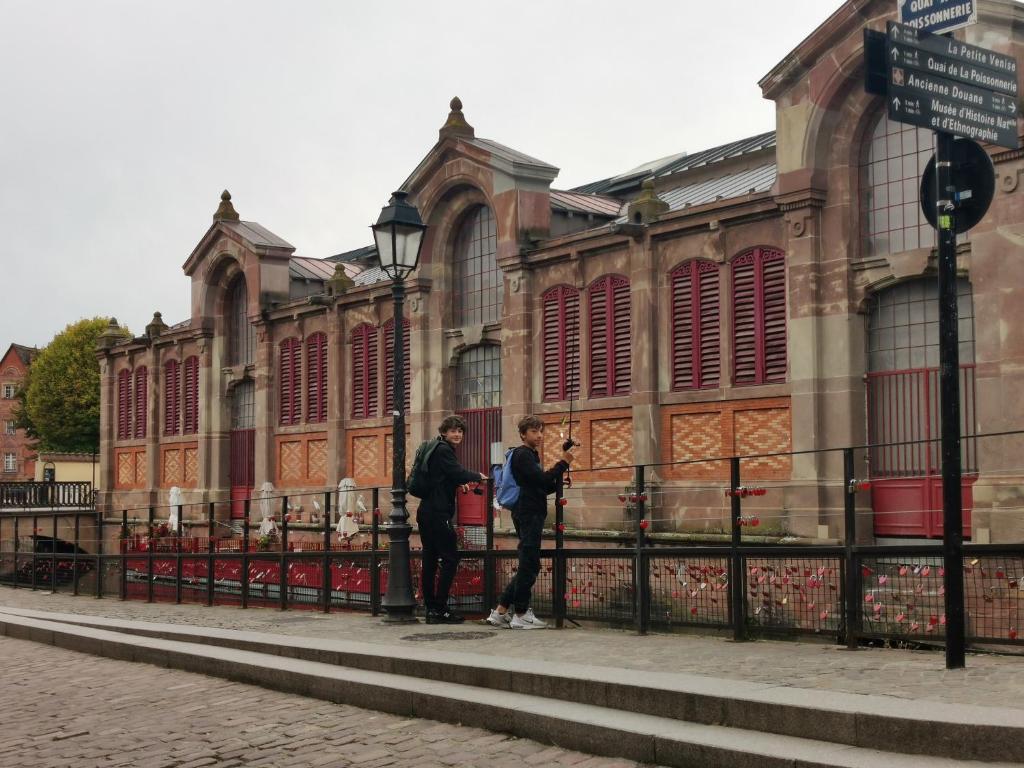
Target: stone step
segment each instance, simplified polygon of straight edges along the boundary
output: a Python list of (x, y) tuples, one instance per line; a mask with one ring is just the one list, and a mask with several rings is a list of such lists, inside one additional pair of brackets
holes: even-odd
[(174, 667), (367, 708), (482, 727), (591, 752), (668, 765), (784, 766), (927, 765), (1007, 765), (1023, 761), (1024, 712), (929, 702), (910, 712), (911, 702), (883, 697), (815, 691), (686, 675), (537, 662), (472, 654), (178, 625), (160, 624), (5, 608), (0, 613), (0, 633), (111, 657)]

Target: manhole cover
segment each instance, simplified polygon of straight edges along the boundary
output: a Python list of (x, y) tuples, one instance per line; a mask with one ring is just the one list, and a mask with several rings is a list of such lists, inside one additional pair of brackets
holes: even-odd
[(481, 631), (468, 631), (466, 632), (448, 632), (426, 633), (419, 633), (399, 638), (404, 641), (423, 642), (453, 640), (478, 640), (487, 639), (494, 636), (496, 633)]

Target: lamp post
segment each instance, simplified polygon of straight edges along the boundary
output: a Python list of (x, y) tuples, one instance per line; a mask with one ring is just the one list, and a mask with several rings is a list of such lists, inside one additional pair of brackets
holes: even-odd
[(403, 324), (403, 309), (405, 294), (404, 279), (416, 268), (426, 227), (414, 206), (406, 202), (407, 192), (395, 191), (388, 205), (383, 208), (377, 222), (372, 227), (381, 269), (391, 279), (394, 309), (393, 382), (393, 430), (392, 505), (387, 531), (389, 535), (389, 573), (386, 593), (382, 601), (386, 623), (415, 623), (416, 602), (411, 582), (409, 539), (411, 531), (406, 506), (405, 469), (405, 408)]

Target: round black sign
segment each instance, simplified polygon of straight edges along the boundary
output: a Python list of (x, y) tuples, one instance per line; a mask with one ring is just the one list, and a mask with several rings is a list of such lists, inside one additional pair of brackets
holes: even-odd
[[(993, 164), (987, 152), (977, 142), (959, 138), (952, 143), (951, 181), (955, 192), (955, 232), (963, 233), (975, 226), (985, 215), (993, 199), (995, 187), (995, 173)], [(933, 228), (937, 228), (936, 205), (936, 181), (935, 158), (933, 154), (921, 178), (920, 201), (923, 213)]]

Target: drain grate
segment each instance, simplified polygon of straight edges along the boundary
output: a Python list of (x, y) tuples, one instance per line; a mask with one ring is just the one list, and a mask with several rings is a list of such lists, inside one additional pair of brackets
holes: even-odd
[(495, 633), (483, 631), (474, 631), (460, 632), (450, 631), (448, 632), (426, 633), (419, 633), (399, 638), (404, 641), (419, 642), (425, 642), (449, 640), (478, 640), (487, 639), (495, 636)]

